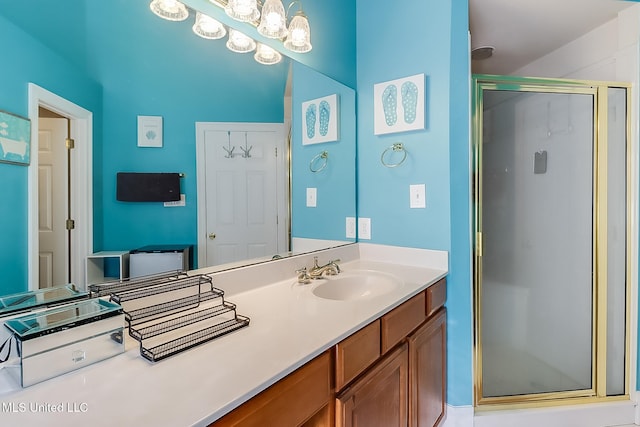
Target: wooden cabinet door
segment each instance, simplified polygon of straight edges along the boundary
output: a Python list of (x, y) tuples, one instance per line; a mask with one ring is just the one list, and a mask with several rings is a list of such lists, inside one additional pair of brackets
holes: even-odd
[(336, 398), (336, 427), (406, 427), (408, 420), (408, 353), (406, 342), (377, 363), (362, 377)]
[(409, 384), (410, 393), (409, 410), (409, 427), (428, 427), (437, 426), (444, 417), (445, 409), (446, 367), (446, 309), (443, 308), (412, 335), (408, 338), (409, 346), (409, 369), (410, 373)]

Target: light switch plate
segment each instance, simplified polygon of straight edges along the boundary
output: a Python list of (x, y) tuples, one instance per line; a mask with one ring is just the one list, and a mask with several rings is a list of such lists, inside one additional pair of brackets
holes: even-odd
[(349, 239), (355, 239), (356, 237), (356, 221), (354, 217), (346, 217), (346, 235), (345, 237)]
[(317, 188), (307, 188), (306, 191), (306, 206), (309, 207), (316, 207), (317, 205)]
[(371, 239), (371, 219), (369, 218), (358, 218), (358, 239), (362, 239), (369, 240)]
[(410, 208), (426, 208), (426, 188), (425, 184), (418, 184), (414, 185), (410, 185)]

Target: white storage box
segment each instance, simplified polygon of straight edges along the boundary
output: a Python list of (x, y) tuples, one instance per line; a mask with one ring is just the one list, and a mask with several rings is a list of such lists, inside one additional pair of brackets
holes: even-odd
[(185, 271), (190, 269), (190, 246), (180, 245), (167, 245), (163, 246), (147, 246), (130, 251), (129, 277), (134, 278), (168, 272)]
[(124, 351), (124, 313), (120, 305), (101, 299), (92, 299), (21, 316), (7, 320), (4, 325), (16, 336), (19, 356), (7, 368), (24, 388), (28, 386), (116, 355)]

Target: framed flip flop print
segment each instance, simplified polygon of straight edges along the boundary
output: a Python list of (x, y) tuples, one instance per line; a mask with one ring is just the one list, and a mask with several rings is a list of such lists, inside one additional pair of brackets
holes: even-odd
[(380, 83), (374, 85), (374, 134), (378, 135), (392, 133), (425, 129), (425, 74), (419, 74), (412, 76)]
[(302, 141), (303, 145), (335, 141), (339, 141), (339, 125), (338, 102), (338, 95), (334, 94), (328, 96), (308, 101), (302, 103)]

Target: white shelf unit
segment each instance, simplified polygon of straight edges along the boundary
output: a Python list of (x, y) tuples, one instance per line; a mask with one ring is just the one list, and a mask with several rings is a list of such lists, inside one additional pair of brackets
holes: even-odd
[[(86, 261), (86, 285), (101, 283), (128, 278), (129, 274), (129, 251), (100, 251), (87, 256)], [(110, 258), (117, 259), (119, 267), (118, 268), (119, 273), (118, 277), (109, 277), (105, 276), (105, 261)]]

